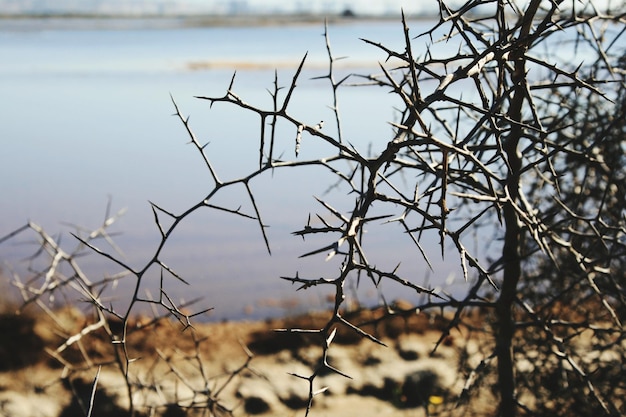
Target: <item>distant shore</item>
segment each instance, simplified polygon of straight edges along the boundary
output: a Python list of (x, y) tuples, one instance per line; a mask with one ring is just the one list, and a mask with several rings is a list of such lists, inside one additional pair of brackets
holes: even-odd
[[(383, 21), (400, 21), (400, 15), (368, 15), (322, 14), (297, 14), (253, 15), (249, 14), (233, 15), (186, 15), (176, 16), (172, 15), (162, 16), (148, 15), (144, 16), (114, 15), (76, 15), (72, 14), (64, 15), (0, 15), (0, 30), (28, 30), (34, 28), (53, 30), (130, 29), (179, 29), (177, 28), (240, 26), (244, 27), (259, 26), (318, 24), (325, 21), (331, 24), (344, 24)], [(411, 20), (431, 20), (437, 17), (430, 15), (406, 16)]]

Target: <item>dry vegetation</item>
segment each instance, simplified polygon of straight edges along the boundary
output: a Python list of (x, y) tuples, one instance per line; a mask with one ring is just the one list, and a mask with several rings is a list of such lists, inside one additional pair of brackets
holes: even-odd
[[(158, 243), (142, 265), (134, 268), (118, 253), (109, 231), (119, 215), (107, 214), (101, 228), (75, 234), (71, 250), (32, 221), (1, 238), (0, 244), (27, 235), (37, 241), (25, 274), (13, 273), (10, 280), (22, 297), (21, 316), (6, 314), (2, 316), (4, 380), (0, 406), (5, 415), (117, 415), (376, 415), (402, 416), (420, 413), (463, 415), (619, 416), (625, 414), (626, 312), (626, 149), (625, 26), (624, 4), (601, 11), (592, 1), (468, 1), (456, 11), (439, 0), (439, 21), (428, 32), (414, 35), (404, 15), (398, 31), (402, 46), (398, 51), (369, 39), (365, 41), (383, 55), (377, 73), (337, 77), (328, 28), (325, 33), (330, 71), (317, 78), (328, 82), (335, 121), (298, 120), (290, 111), (306, 61), (306, 54), (285, 86), (276, 75), (268, 108), (254, 107), (236, 93), (235, 75), (223, 95), (197, 97), (214, 106), (228, 106), (259, 118), (257, 164), (243, 177), (224, 179), (210, 160), (209, 144), (202, 143), (174, 100), (174, 112), (206, 170), (208, 188), (196, 203), (178, 214), (151, 202)], [(334, 273), (320, 277), (318, 271), (286, 271), (282, 278), (302, 291), (314, 287), (332, 289), (331, 311), (264, 323), (197, 324), (198, 312), (171, 299), (163, 282), (187, 282), (164, 258), (164, 249), (179, 226), (198, 210), (216, 210), (253, 223), (270, 254), (271, 244), (255, 181), (279, 170), (307, 168), (331, 175), (330, 192), (307, 214), (294, 234), (311, 246), (301, 257), (311, 257), (334, 267)], [(373, 138), (369, 149), (362, 149), (344, 135), (339, 107), (341, 89), (347, 85), (395, 95), (401, 105), (393, 116), (391, 137)], [(386, 233), (405, 242), (418, 261), (434, 270), (434, 256), (457, 264), (465, 287), (460, 297), (403, 271), (395, 259), (376, 265), (376, 241)], [(381, 290), (383, 283), (400, 286), (419, 303), (385, 302), (370, 310), (349, 310), (346, 291), (355, 284)], [(88, 252), (110, 261), (120, 271), (113, 276), (86, 276), (79, 261)], [(130, 284), (123, 303), (113, 304), (105, 296), (121, 279)], [(243, 190), (242, 204), (219, 200), (222, 192), (233, 189)], [(308, 147), (312, 140), (325, 146), (320, 154)], [(138, 319), (143, 308), (153, 313)], [(282, 156), (295, 151), (294, 160)]]

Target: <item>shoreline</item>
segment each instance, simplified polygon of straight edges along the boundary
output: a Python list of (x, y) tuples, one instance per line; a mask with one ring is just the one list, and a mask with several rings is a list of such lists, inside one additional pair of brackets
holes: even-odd
[[(333, 14), (285, 14), (269, 15), (265, 14), (219, 15), (93, 15), (86, 14), (32, 15), (0, 15), (0, 31), (37, 29), (50, 30), (89, 30), (98, 29), (102, 30), (139, 29), (170, 29), (216, 27), (238, 27), (293, 26), (313, 24), (318, 25), (322, 23), (347, 25), (348, 24), (374, 22), (401, 22), (401, 15), (363, 15), (349, 16)], [(419, 16), (407, 16), (408, 21), (420, 21), (436, 19), (438, 17), (430, 14)]]

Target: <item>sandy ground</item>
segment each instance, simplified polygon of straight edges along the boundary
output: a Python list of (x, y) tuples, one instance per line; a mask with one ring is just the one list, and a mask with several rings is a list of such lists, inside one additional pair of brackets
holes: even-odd
[[(208, 415), (206, 410), (211, 409), (215, 415), (304, 416), (309, 396), (309, 378), (319, 366), (324, 341), (318, 336), (277, 332), (272, 329), (288, 327), (319, 328), (325, 317), (310, 316), (283, 320), (200, 324), (184, 331), (179, 323), (166, 320), (152, 325), (147, 319), (140, 319), (129, 327), (125, 346), (111, 344), (107, 333), (101, 327), (79, 337), (81, 330), (92, 323), (74, 310), (58, 314), (56, 324), (47, 317), (23, 317), (18, 320), (5, 315), (1, 324), (4, 341), (0, 347), (0, 415), (15, 417), (86, 415), (77, 398), (82, 398), (84, 410), (89, 407), (94, 380), (100, 366), (92, 416), (124, 415), (129, 405), (127, 380), (131, 382), (133, 401), (139, 415)], [(312, 390), (321, 392), (314, 397), (310, 416), (425, 416), (425, 408), (412, 405), (416, 391), (402, 392), (407, 375), (436, 375), (436, 381), (428, 384), (429, 395), (431, 416), (449, 407), (454, 392), (459, 393), (465, 381), (457, 372), (459, 335), (451, 335), (432, 355), (432, 350), (440, 335), (437, 323), (421, 315), (411, 322), (397, 321), (374, 330), (386, 347), (365, 339), (346, 329), (338, 331), (329, 350), (328, 364), (340, 372), (323, 368), (313, 381)], [(72, 344), (64, 343), (70, 336), (75, 336)], [(16, 343), (7, 343), (7, 336)]]

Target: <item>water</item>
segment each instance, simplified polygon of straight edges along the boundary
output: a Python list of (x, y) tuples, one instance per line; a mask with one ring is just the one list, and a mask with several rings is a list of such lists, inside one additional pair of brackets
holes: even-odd
[[(311, 79), (328, 72), (323, 23), (289, 26), (188, 28), (175, 24), (155, 27), (148, 22), (89, 25), (89, 21), (75, 21), (72, 27), (43, 25), (39, 20), (0, 21), (0, 141), (2, 145), (0, 171), (2, 186), (0, 236), (33, 219), (52, 234), (62, 233), (64, 248), (71, 249), (75, 242), (66, 232), (75, 230), (74, 225), (95, 229), (103, 220), (108, 197), (112, 198), (112, 210), (129, 209), (112, 230), (124, 233), (115, 239), (124, 252), (126, 264), (138, 269), (144, 266), (160, 241), (148, 200), (178, 214), (202, 199), (212, 188), (209, 172), (189, 142), (181, 122), (173, 115), (172, 95), (202, 142), (211, 142), (206, 149), (223, 181), (246, 174), (257, 165), (259, 118), (224, 105), (210, 106), (193, 96), (223, 96), (234, 71), (238, 70), (234, 90), (248, 102), (272, 108), (267, 89), (272, 87), (276, 67), (281, 85), (287, 87), (300, 60), (309, 52), (291, 107), (292, 114), (311, 125), (325, 119), (327, 129), (333, 129), (332, 98), (327, 81)], [(268, 255), (256, 222), (206, 209), (190, 217), (172, 237), (164, 253), (164, 261), (182, 274), (191, 284), (189, 288), (170, 278), (165, 285), (177, 299), (203, 298), (202, 307), (216, 307), (210, 318), (240, 318), (250, 314), (256, 317), (327, 305), (326, 296), (333, 288), (299, 293), (279, 276), (328, 276), (337, 272), (338, 264), (320, 263), (321, 258), (298, 260), (298, 256), (328, 242), (324, 240), (304, 242), (290, 234), (304, 225), (309, 214), (322, 210), (311, 195), (323, 196), (332, 179), (312, 170), (278, 171), (252, 183), (267, 225), (273, 256)], [(385, 54), (358, 39), (364, 37), (402, 50), (403, 36), (400, 22), (384, 21), (329, 26), (334, 55), (349, 58), (338, 62), (338, 78), (352, 72), (369, 73), (378, 71), (377, 62), (386, 60)], [(369, 144), (384, 146), (390, 133), (389, 120), (394, 120), (393, 106), (401, 104), (385, 92), (345, 87), (340, 97), (346, 137), (365, 152)], [(409, 259), (402, 269), (420, 284), (428, 269), (406, 242), (397, 242), (397, 234), (379, 236), (377, 252), (378, 265), (392, 268), (398, 259)], [(242, 188), (222, 195), (216, 202), (251, 213), (252, 208)], [(82, 261), (93, 276), (118, 272), (117, 266), (101, 258), (91, 257)], [(11, 243), (0, 246), (0, 255), (12, 264), (34, 247)], [(283, 130), (277, 151), (293, 158), (295, 132), (292, 128)], [(332, 154), (329, 148), (305, 140), (302, 145), (301, 158)], [(158, 273), (154, 270), (141, 288), (158, 297)], [(340, 193), (333, 197), (341, 210), (348, 212), (352, 203)], [(434, 280), (441, 283), (451, 269), (445, 265)], [(377, 291), (364, 286), (365, 296), (375, 300)], [(428, 22), (415, 22), (417, 34)], [(122, 303), (126, 297), (118, 295), (112, 302)], [(113, 252), (104, 242), (99, 242), (104, 250)], [(33, 239), (24, 235), (18, 242)]]

